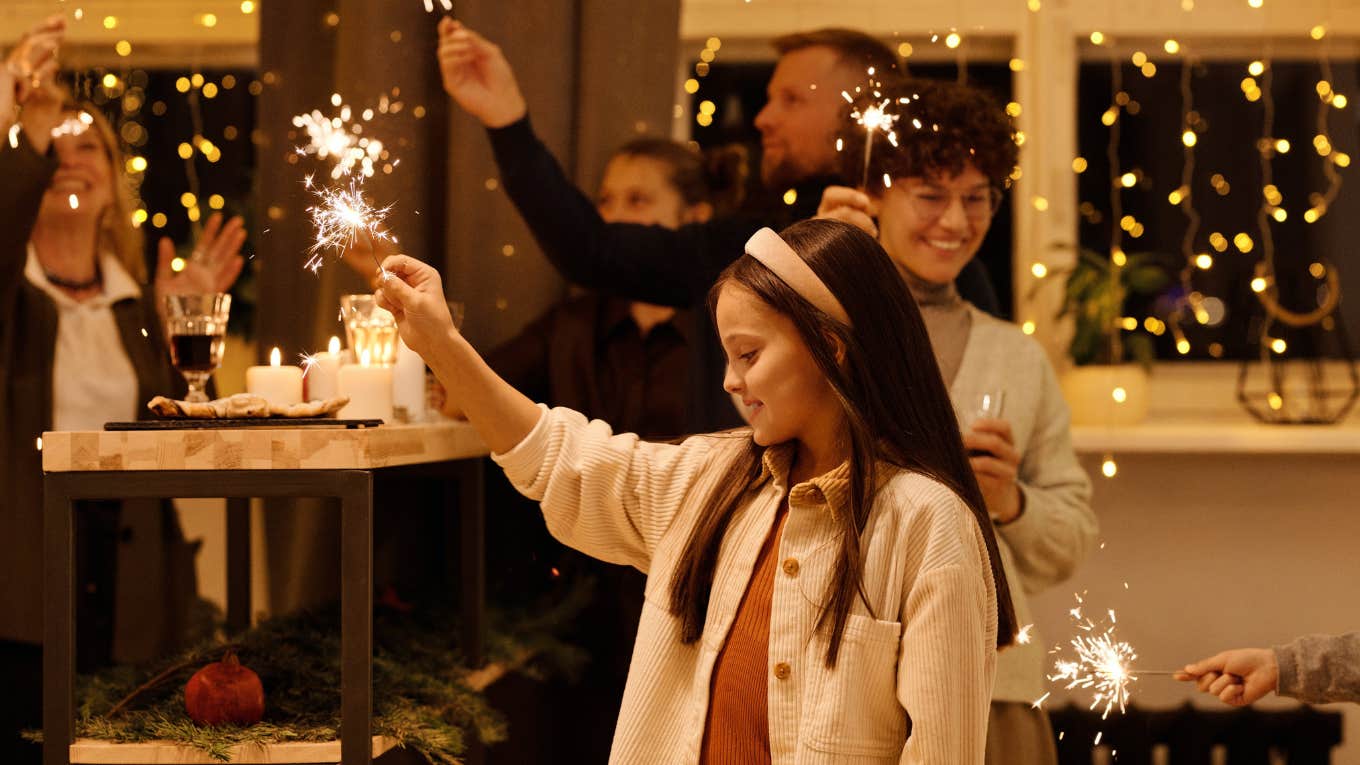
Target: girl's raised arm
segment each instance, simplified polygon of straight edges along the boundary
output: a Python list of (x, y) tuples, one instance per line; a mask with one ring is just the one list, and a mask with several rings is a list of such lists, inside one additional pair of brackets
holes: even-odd
[(452, 326), (439, 275), (432, 267), (405, 256), (392, 256), (382, 263), (387, 274), (378, 291), (379, 304), (395, 313), (403, 340), (426, 360), (448, 392), (450, 401), (462, 409), (520, 492), (541, 503), (549, 529), (560, 541), (595, 557), (648, 570), (656, 546), (679, 513), (691, 489), (704, 477), (717, 437), (695, 437), (682, 444), (648, 443), (631, 434), (614, 434), (608, 425), (567, 409), (549, 409), (536, 404), (499, 377)]

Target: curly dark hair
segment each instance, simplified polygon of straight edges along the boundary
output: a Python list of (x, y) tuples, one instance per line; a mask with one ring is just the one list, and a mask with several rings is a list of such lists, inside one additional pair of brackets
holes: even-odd
[(956, 83), (922, 78), (885, 78), (872, 90), (860, 93), (847, 110), (845, 126), (840, 132), (843, 177), (857, 181), (863, 176), (866, 130), (851, 120), (848, 113), (889, 102), (885, 110), (901, 116), (894, 127), (898, 146), (894, 146), (882, 131), (874, 131), (868, 178), (868, 192), (881, 193), (885, 175), (892, 179), (960, 174), (969, 163), (999, 188), (1007, 187), (1018, 160), (1015, 126), (998, 99), (982, 89)]

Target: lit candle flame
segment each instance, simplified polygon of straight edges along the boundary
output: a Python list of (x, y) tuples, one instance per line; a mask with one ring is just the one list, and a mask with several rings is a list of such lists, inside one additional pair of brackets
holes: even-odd
[(332, 336), (329, 341), (328, 346), (328, 352), (333, 355), (338, 355), (340, 351), (341, 346), (339, 338), (336, 336)]
[(70, 194), (68, 198), (68, 202), (70, 209), (75, 210), (79, 208), (79, 202), (78, 198), (76, 194)]
[(281, 353), (279, 347), (275, 347), (271, 350), (270, 359), (270, 367), (279, 367), (281, 364)]

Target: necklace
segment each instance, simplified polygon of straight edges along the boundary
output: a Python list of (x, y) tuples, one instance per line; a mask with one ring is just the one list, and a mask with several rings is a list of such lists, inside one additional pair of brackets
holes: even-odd
[(44, 274), (47, 280), (54, 285), (61, 288), (72, 291), (86, 291), (102, 285), (102, 273), (97, 269), (93, 278), (83, 282), (64, 279), (44, 270)]

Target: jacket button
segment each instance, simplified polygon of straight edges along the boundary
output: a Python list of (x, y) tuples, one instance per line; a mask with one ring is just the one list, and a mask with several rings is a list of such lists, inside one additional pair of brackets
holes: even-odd
[(788, 678), (791, 672), (791, 668), (789, 664), (782, 662), (775, 664), (773, 669), (774, 675), (778, 680), (784, 680)]
[(783, 561), (782, 568), (785, 574), (790, 577), (796, 577), (799, 572), (799, 564), (797, 560), (793, 558), (790, 558)]

